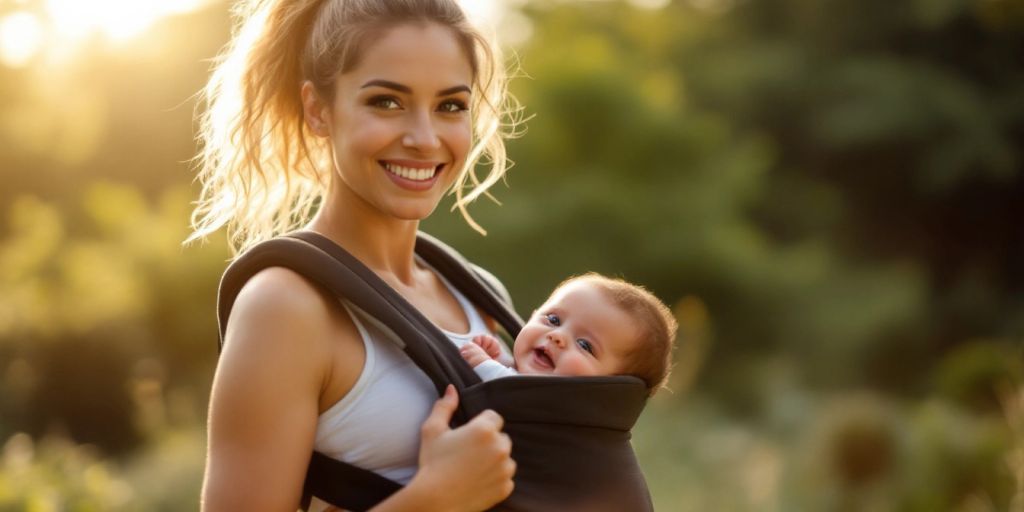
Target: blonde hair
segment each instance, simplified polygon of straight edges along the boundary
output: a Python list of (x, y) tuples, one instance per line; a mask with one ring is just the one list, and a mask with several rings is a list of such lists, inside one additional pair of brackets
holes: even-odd
[[(305, 123), (299, 90), (302, 82), (309, 79), (323, 98), (332, 99), (335, 77), (355, 67), (372, 34), (403, 23), (432, 22), (449, 28), (464, 47), (474, 73), (471, 109), (473, 144), (451, 192), (456, 196), (455, 206), (474, 229), (486, 233), (469, 215), (466, 206), (502, 178), (509, 165), (503, 140), (514, 135), (519, 110), (507, 90), (507, 77), (500, 49), (470, 25), (455, 0), (241, 0), (235, 9), (237, 24), (231, 41), (216, 61), (212, 75), (202, 94), (205, 108), (200, 118), (199, 140), (203, 148), (196, 157), (202, 190), (191, 219), (193, 232), (185, 243), (200, 239), (226, 225), (229, 242), (235, 254), (260, 241), (295, 228), (312, 216), (321, 201), (333, 170), (329, 144), (312, 136)], [(482, 179), (477, 175), (476, 167), (481, 161), (490, 168)]]
[(585, 282), (595, 285), (613, 305), (622, 310), (633, 319), (638, 330), (636, 341), (637, 346), (629, 352), (624, 363), (624, 374), (633, 375), (644, 381), (648, 391), (648, 396), (653, 396), (667, 381), (671, 371), (672, 355), (678, 324), (670, 309), (650, 291), (643, 287), (618, 278), (609, 277), (593, 272), (572, 277), (559, 284), (558, 289), (575, 282)]

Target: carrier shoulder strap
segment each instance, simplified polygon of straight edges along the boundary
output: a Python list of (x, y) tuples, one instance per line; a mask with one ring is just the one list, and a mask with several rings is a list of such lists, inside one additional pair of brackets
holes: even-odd
[(402, 348), (429, 377), (440, 395), (449, 382), (463, 389), (467, 384), (464, 372), (453, 371), (454, 366), (435, 350), (438, 344), (424, 342), (436, 328), (370, 270), (346, 253), (351, 262), (338, 259), (339, 254), (328, 254), (302, 240), (286, 236), (273, 239), (253, 247), (229, 266), (222, 279), (218, 299), (218, 315), (222, 344), (229, 314), (239, 291), (250, 278), (263, 269), (274, 266), (285, 267), (301, 275), (325, 289), (335, 296), (350, 302), (360, 311), (375, 319), (390, 332), (388, 337), (401, 344)]
[(507, 291), (493, 275), (468, 261), (453, 249), (431, 236), (421, 232), (417, 236), (416, 252), (447, 279), (475, 305), (481, 308), (504, 328), (512, 338), (516, 337), (523, 325), (523, 321), (512, 307), (512, 301)]
[[(336, 296), (344, 300), (397, 343), (432, 380), (439, 396), (443, 394), (444, 389), (450, 382), (460, 392), (470, 385), (480, 382), (479, 376), (462, 360), (457, 349), (442, 331), (423, 315), (403, 297), (366, 266), (343, 248), (324, 236), (311, 231), (297, 231), (281, 238), (303, 241), (336, 261), (332, 270), (328, 265), (328, 277), (333, 280), (343, 279), (357, 281), (353, 283), (346, 283), (346, 288), (356, 288), (360, 293), (337, 293), (336, 289), (328, 288)], [(378, 307), (373, 303), (377, 298), (389, 307)], [(461, 424), (467, 419), (459, 416), (456, 420)], [(371, 302), (363, 301), (368, 297), (372, 297)], [(462, 414), (461, 407), (457, 414)], [(351, 274), (342, 270), (350, 270)]]
[[(237, 295), (246, 282), (259, 271), (272, 266), (282, 266), (302, 275), (347, 302), (390, 336), (429, 377), (440, 394), (448, 383), (455, 384), (460, 391), (470, 384), (479, 382), (479, 378), (461, 359), (456, 349), (436, 327), (375, 274), (341, 247), (319, 234), (305, 231), (273, 239), (254, 246), (229, 266), (222, 279), (218, 299), (218, 319), (222, 346), (228, 317)], [(400, 485), (375, 473), (313, 452), (303, 490), (302, 509), (308, 508), (312, 495), (351, 511), (367, 510), (400, 489)], [(475, 268), (452, 249), (435, 239), (420, 233), (415, 251), (474, 303), (494, 318), (514, 337), (523, 324), (506, 298), (507, 294), (491, 275)], [(454, 419), (455, 424), (467, 422), (466, 413), (460, 406)]]

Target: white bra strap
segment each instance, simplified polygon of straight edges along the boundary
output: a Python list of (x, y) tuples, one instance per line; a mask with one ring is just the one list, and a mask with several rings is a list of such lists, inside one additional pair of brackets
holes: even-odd
[(365, 329), (361, 322), (366, 322), (374, 327), (389, 341), (393, 343), (399, 348), (404, 350), (406, 345), (404, 341), (388, 326), (351, 302), (343, 301), (343, 305), (348, 309), (353, 320), (364, 339), (368, 339)]

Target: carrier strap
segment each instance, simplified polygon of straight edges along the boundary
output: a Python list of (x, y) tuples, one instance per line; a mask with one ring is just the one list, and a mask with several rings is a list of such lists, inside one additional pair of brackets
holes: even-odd
[(511, 299), (494, 278), (468, 261), (452, 249), (435, 238), (424, 233), (419, 233), (416, 245), (416, 252), (447, 279), (475, 305), (480, 307), (500, 324), (513, 339), (517, 336), (523, 325), (523, 321), (511, 306)]
[[(307, 242), (334, 258), (343, 266), (353, 270), (365, 284), (400, 313), (401, 317), (383, 317), (363, 308), (361, 302), (348, 295), (339, 295), (367, 313), (386, 327), (394, 330), (405, 343), (405, 350), (417, 365), (430, 354), (432, 364), (421, 368), (435, 383), (439, 396), (443, 395), (444, 389), (448, 383), (454, 384), (460, 393), (468, 386), (480, 382), (480, 378), (462, 358), (457, 349), (440, 329), (424, 316), (402, 296), (347, 251), (323, 235), (310, 231), (299, 231), (286, 236)], [(416, 248), (418, 254), (434, 267), (448, 280), (448, 272), (458, 267), (465, 271), (464, 265), (454, 260), (454, 250), (441, 248), (436, 240), (421, 243), (418, 236)], [(469, 278), (464, 274), (449, 280), (460, 291), (466, 288)], [(398, 330), (402, 323), (411, 324), (412, 330), (406, 336)], [(436, 249), (427, 258), (421, 252), (421, 247)], [(459, 424), (464, 423), (469, 418), (461, 418)], [(467, 296), (472, 302), (477, 297)], [(481, 282), (476, 287), (482, 288)]]
[(352, 512), (363, 512), (382, 502), (400, 489), (401, 485), (376, 473), (339, 461), (314, 450), (308, 467), (300, 505), (302, 510), (308, 510), (313, 496), (331, 504)]
[(348, 264), (329, 255), (299, 238), (281, 237), (260, 244), (231, 264), (222, 279), (218, 308), (222, 344), (230, 310), (242, 286), (254, 275), (267, 267), (280, 266), (294, 271), (329, 291), (333, 295), (351, 302), (359, 309), (393, 330), (397, 340), (413, 341), (401, 347), (429, 377), (440, 395), (450, 381), (461, 390), (467, 384), (460, 374), (451, 372), (451, 364), (442, 363), (440, 357), (431, 347), (436, 344), (414, 342), (430, 335), (425, 325), (414, 316), (422, 316), (406, 303), (392, 304), (381, 290), (381, 285), (386, 286), (375, 274), (346, 253), (358, 266)]
[[(430, 379), (440, 396), (447, 384), (452, 383), (460, 393), (470, 385), (481, 381), (469, 365), (464, 362), (455, 347), (442, 332), (399, 294), (353, 256), (329, 239), (312, 231), (300, 231), (258, 244), (230, 264), (221, 281), (218, 300), (218, 315), (221, 347), (224, 341), (228, 317), (238, 293), (251, 276), (268, 267), (281, 266), (296, 272), (352, 305), (355, 310), (373, 319)], [(375, 473), (314, 452), (308, 469), (303, 491), (302, 508), (307, 509), (313, 496), (355, 512), (370, 508), (400, 489), (401, 485)], [(432, 237), (419, 232), (415, 251), (476, 305), (496, 320), (513, 338), (520, 331), (522, 322), (499, 287), (454, 251)], [(470, 419), (462, 401), (453, 416), (453, 426), (461, 425)]]

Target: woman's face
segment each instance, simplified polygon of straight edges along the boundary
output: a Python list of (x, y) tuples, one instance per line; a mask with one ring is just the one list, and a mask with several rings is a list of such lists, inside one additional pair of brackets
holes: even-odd
[(463, 48), (449, 29), (433, 23), (399, 25), (384, 32), (366, 50), (355, 68), (339, 76), (335, 85), (335, 99), (323, 115), (327, 135), (331, 139), (334, 161), (342, 189), (355, 195), (345, 200), (359, 200), (385, 216), (407, 220), (419, 220), (428, 216), (455, 180), (465, 161), (471, 142), (471, 124), (468, 110), (473, 76), (469, 61)]

